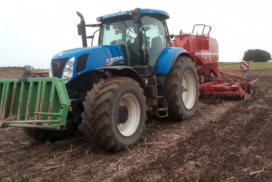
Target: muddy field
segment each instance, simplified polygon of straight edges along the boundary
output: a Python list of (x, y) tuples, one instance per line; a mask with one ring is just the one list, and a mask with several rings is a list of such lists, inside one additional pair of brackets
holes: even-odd
[(195, 182), (246, 181), (272, 181), (272, 124), (271, 120), (272, 112), (272, 69), (251, 71), (260, 76), (260, 90), (257, 96), (244, 101), (226, 101), (216, 104), (201, 103), (200, 108), (194, 119), (178, 123), (157, 121), (150, 119), (147, 123), (145, 135), (137, 146), (116, 154), (110, 154), (92, 149), (80, 136), (53, 143), (37, 144), (23, 134), (23, 130), (11, 128), (0, 130), (0, 181), (107, 181), (191, 181)]

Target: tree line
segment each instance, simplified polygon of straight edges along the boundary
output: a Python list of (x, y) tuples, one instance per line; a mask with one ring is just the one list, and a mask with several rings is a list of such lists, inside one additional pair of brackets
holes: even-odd
[(247, 49), (249, 50), (245, 51), (243, 58), (244, 61), (248, 61), (261, 62), (266, 62), (270, 60), (271, 60), (271, 56), (270, 53), (264, 50), (258, 49)]

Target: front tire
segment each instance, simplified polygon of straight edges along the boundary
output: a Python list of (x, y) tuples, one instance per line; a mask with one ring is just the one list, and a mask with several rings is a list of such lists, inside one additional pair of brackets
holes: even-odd
[(199, 102), (199, 87), (198, 78), (195, 66), (190, 57), (180, 56), (175, 62), (169, 73), (166, 78), (165, 83), (165, 97), (168, 103), (169, 109), (169, 117), (176, 121), (181, 121), (184, 119), (188, 119), (192, 118), (195, 114), (198, 108)]
[(94, 84), (93, 89), (87, 93), (86, 99), (83, 103), (84, 109), (82, 116), (83, 121), (82, 128), (88, 141), (96, 147), (111, 152), (115, 152), (123, 150), (127, 147), (133, 146), (139, 141), (143, 134), (145, 126), (147, 108), (146, 103), (146, 99), (143, 93), (144, 92), (139, 83), (130, 78), (122, 77), (115, 78), (111, 78), (106, 80), (101, 80), (98, 84)]

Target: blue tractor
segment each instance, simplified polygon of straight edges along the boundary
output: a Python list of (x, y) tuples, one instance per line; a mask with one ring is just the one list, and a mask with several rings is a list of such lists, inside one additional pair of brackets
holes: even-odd
[[(193, 118), (198, 108), (199, 84), (195, 65), (190, 55), (185, 49), (177, 47), (171, 47), (171, 39), (175, 36), (169, 34), (166, 20), (170, 18), (168, 13), (160, 10), (137, 8), (131, 11), (125, 11), (102, 16), (97, 18), (97, 24), (85, 24), (85, 20), (81, 13), (77, 13), (81, 20), (78, 26), (78, 33), (82, 38), (83, 47), (60, 52), (54, 56), (51, 62), (49, 77), (56, 77), (64, 80), (67, 92), (71, 103), (66, 124), (67, 130), (62, 131), (70, 133), (79, 128), (84, 132), (86, 138), (93, 146), (107, 151), (116, 152), (136, 144), (143, 135), (147, 118), (147, 112), (150, 111), (159, 118), (165, 118), (176, 121)], [(26, 134), (36, 140), (53, 141), (63, 137), (63, 133), (57, 130), (46, 130), (42, 128), (24, 128)], [(87, 39), (93, 39), (96, 32), (99, 32), (98, 46), (88, 46)], [(86, 36), (86, 27), (98, 27), (99, 29), (91, 36)]]

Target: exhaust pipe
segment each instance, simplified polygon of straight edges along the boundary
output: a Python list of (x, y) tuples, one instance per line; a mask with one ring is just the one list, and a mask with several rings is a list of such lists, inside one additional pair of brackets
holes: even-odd
[(79, 17), (80, 17), (81, 21), (79, 25), (78, 26), (78, 34), (81, 35), (82, 39), (82, 41), (83, 47), (87, 47), (87, 44), (86, 31), (85, 21), (83, 15), (81, 13), (77, 12), (76, 12)]

